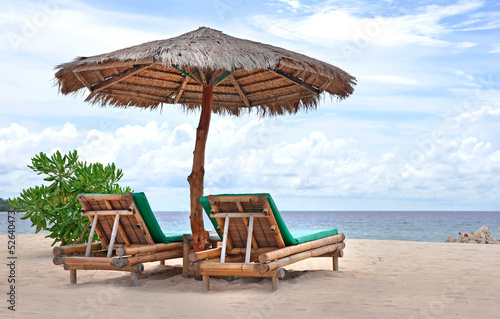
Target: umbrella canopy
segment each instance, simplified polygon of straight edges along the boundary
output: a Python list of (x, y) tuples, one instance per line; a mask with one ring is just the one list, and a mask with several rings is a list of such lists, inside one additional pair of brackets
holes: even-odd
[(290, 114), (316, 107), (323, 92), (342, 100), (352, 94), (356, 79), (340, 68), (304, 55), (270, 45), (233, 37), (213, 29), (202, 27), (197, 30), (170, 39), (154, 41), (104, 54), (88, 57), (78, 57), (74, 61), (56, 66), (56, 79), (61, 93), (68, 94), (87, 89), (91, 92), (86, 99), (88, 103), (121, 107), (138, 107), (155, 109), (166, 104), (179, 104), (188, 109), (201, 108), (200, 122), (197, 131), (192, 173), (188, 178), (191, 188), (191, 226), (195, 240), (195, 250), (203, 250), (208, 235), (203, 227), (202, 210), (199, 199), (203, 194), (204, 154), (211, 113), (237, 115), (255, 108), (261, 114), (273, 115)]

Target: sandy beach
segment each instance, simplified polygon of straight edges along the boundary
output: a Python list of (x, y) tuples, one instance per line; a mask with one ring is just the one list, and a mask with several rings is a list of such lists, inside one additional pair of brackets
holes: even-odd
[(16, 302), (15, 313), (7, 309), (8, 305), (5, 297), (8, 292), (7, 235), (1, 235), (2, 248), (1, 287), (3, 298), (0, 314), (1, 318), (97, 318), (110, 316), (124, 318), (150, 317), (167, 318), (332, 318), (455, 318), (466, 316), (481, 318), (497, 318), (500, 310), (498, 291), (500, 284), (500, 245), (456, 244), (346, 239), (345, 255), (340, 261), (340, 272), (331, 272), (331, 258), (309, 259), (287, 267), (287, 275), (280, 283), (278, 291), (271, 293), (271, 279), (237, 278), (231, 282), (215, 278), (211, 280), (212, 290), (207, 293), (202, 293), (202, 283), (181, 276), (181, 259), (167, 261), (167, 266), (148, 262), (145, 273), (139, 278), (139, 287), (130, 287), (130, 273), (106, 271), (78, 271), (78, 285), (69, 284), (69, 272), (52, 263), (51, 240), (39, 235), (17, 235)]

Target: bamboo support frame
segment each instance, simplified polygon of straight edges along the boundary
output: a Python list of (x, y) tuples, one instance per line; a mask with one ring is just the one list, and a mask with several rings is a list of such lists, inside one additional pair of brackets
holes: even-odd
[(345, 238), (344, 234), (339, 234), (337, 235), (331, 236), (324, 238), (304, 243), (283, 248), (266, 253), (260, 255), (258, 260), (262, 263), (265, 263), (285, 257), (291, 255), (316, 248), (340, 242), (344, 240)]
[[(148, 244), (155, 244), (155, 243), (149, 231), (145, 225), (147, 225), (146, 224), (140, 213), (134, 215), (138, 223), (138, 225), (140, 229)], [(131, 204), (132, 211), (136, 212), (140, 212), (137, 206), (136, 205), (134, 199), (133, 201), (132, 199)], [(130, 193), (129, 196), (133, 196)]]
[(126, 246), (130, 246), (131, 244), (131, 242), (126, 232), (121, 223), (119, 223), (118, 226), (118, 230), (120, 233), (124, 241)]
[(90, 257), (68, 256), (56, 256), (53, 258), (53, 262), (57, 265), (61, 264), (82, 265), (110, 265), (111, 259), (113, 258), (101, 257)]
[(203, 280), (203, 290), (204, 292), (208, 292), (210, 289), (210, 279), (208, 275), (204, 275), (202, 276)]
[(221, 257), (220, 262), (223, 263), (224, 263), (225, 259), (227, 244), (228, 239), (228, 235), (229, 223), (230, 217), (226, 215), (225, 219), (224, 228), (223, 238), (222, 249)]
[[(85, 252), (88, 245), (89, 244), (83, 243), (85, 244), (79, 244), (64, 246), (57, 246), (53, 248), (53, 254), (54, 256), (67, 255), (77, 253)], [(102, 249), (102, 243), (98, 242), (95, 242), (91, 244), (91, 251), (100, 250)]]
[(260, 277), (270, 277), (277, 276), (280, 278), (284, 278), (285, 270), (282, 268), (276, 268), (270, 271), (266, 272), (261, 272), (260, 269), (259, 264), (231, 263), (223, 263), (201, 262), (199, 266), (199, 273), (202, 275), (217, 276), (221, 276), (228, 277), (226, 276)]
[(211, 258), (220, 257), (222, 251), (222, 247), (218, 247), (220, 248), (211, 249), (199, 252), (189, 254), (189, 261), (192, 262), (196, 262), (202, 260)]
[(103, 270), (124, 271), (131, 271), (133, 270), (133, 266), (126, 267), (122, 268), (119, 268), (113, 265), (87, 264), (65, 264), (64, 267), (65, 270)]
[(81, 213), (82, 216), (97, 215), (113, 215), (113, 216), (117, 214), (124, 215), (133, 215), (136, 213), (130, 210), (113, 210), (93, 211), (85, 211)]
[(257, 218), (258, 217), (262, 218), (269, 217), (269, 215), (264, 212), (220, 212), (216, 213), (212, 212), (210, 215), (211, 218), (225, 217), (227, 216), (231, 218), (240, 217), (248, 217), (252, 216)]
[(189, 267), (190, 263), (188, 257), (190, 253), (192, 244), (192, 235), (188, 234), (183, 234), (183, 265), (182, 276), (184, 277), (188, 277), (190, 273), (189, 271)]
[[(277, 247), (263, 247), (256, 249), (252, 249), (251, 252), (253, 254), (261, 254), (273, 251), (277, 249)], [(227, 252), (228, 255), (241, 254), (246, 254), (247, 251), (246, 248), (233, 248)]]
[(343, 249), (339, 249), (333, 252), (322, 255), (316, 257), (335, 257), (342, 258), (344, 254), (344, 253)]
[(267, 273), (268, 272), (279, 267), (283, 267), (290, 264), (312, 257), (320, 256), (334, 251), (338, 249), (342, 249), (346, 246), (344, 242), (340, 242), (335, 244), (324, 246), (314, 249), (298, 253), (275, 261), (265, 264), (259, 264), (260, 271), (263, 273)]
[(124, 80), (145, 69), (149, 67), (150, 65), (151, 64), (146, 64), (144, 65), (134, 65), (132, 68), (122, 72), (121, 74), (117, 75), (114, 76), (104, 81), (102, 81), (92, 86), (90, 89), (91, 92), (94, 93), (98, 92), (111, 86), (112, 85)]
[(70, 269), (70, 283), (72, 284), (76, 284), (77, 282), (77, 273), (76, 269)]
[(140, 263), (159, 261), (163, 260), (183, 257), (183, 249), (177, 249), (175, 250), (170, 250), (162, 252), (153, 253), (141, 255), (125, 257), (115, 257), (111, 259), (110, 263), (118, 268), (122, 268), (128, 265), (134, 265)]
[(245, 263), (249, 263), (250, 261), (250, 257), (252, 244), (253, 232), (254, 216), (252, 215), (250, 215), (248, 228), (247, 235), (247, 241), (245, 257)]
[(278, 289), (278, 285), (279, 281), (278, 277), (273, 277), (271, 278), (272, 282), (272, 292), (274, 292)]
[(90, 254), (92, 243), (98, 219), (98, 215), (96, 215), (93, 217), (91, 230), (89, 236), (88, 244), (87, 244), (85, 256), (88, 257)]
[(120, 213), (117, 212), (114, 218), (114, 223), (112, 231), (112, 233), (109, 246), (108, 248), (108, 252), (107, 257), (110, 258), (112, 257), (113, 252), (113, 248), (117, 233), (118, 229), (119, 221), (120, 217)]
[(163, 243), (148, 245), (129, 247), (121, 247), (116, 249), (116, 255), (120, 257), (128, 255), (136, 255), (150, 253), (166, 251), (170, 250), (179, 249), (183, 247), (183, 242), (175, 242), (173, 243), (165, 244)]
[(132, 195), (128, 193), (126, 194), (93, 194), (85, 195), (81, 194), (77, 196), (79, 200), (84, 199), (88, 204), (88, 200), (97, 201), (105, 200), (112, 201), (127, 201), (131, 196)]

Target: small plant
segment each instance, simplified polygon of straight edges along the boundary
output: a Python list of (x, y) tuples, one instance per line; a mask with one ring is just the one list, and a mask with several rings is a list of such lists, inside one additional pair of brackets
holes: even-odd
[(82, 207), (77, 199), (77, 195), (83, 193), (102, 193), (107, 194), (132, 192), (130, 187), (121, 188), (117, 182), (123, 177), (122, 169), (117, 169), (114, 163), (105, 166), (100, 163), (90, 163), (79, 161), (76, 150), (63, 155), (58, 151), (49, 157), (43, 152), (32, 158), (32, 165), (27, 166), (39, 175), (45, 175), (44, 180), (51, 185), (36, 186), (22, 191), (19, 197), (7, 200), (10, 206), (20, 212), (26, 212), (25, 216), (20, 219), (29, 219), (36, 228), (35, 233), (46, 230), (51, 233), (45, 237), (54, 238), (52, 245), (60, 241), (62, 245), (68, 245), (88, 240), (87, 230), (89, 223), (88, 218), (80, 215)]

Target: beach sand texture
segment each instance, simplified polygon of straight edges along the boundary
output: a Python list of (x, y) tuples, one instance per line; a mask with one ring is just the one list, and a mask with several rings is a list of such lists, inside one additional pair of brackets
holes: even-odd
[[(172, 318), (410, 318), (459, 318), (464, 316), (478, 318), (500, 318), (499, 294), (500, 284), (500, 245), (481, 245), (346, 239), (345, 256), (339, 261), (340, 272), (331, 272), (331, 258), (313, 258), (288, 266), (286, 276), (280, 283), (278, 291), (271, 293), (271, 279), (237, 278), (231, 282), (216, 278), (211, 279), (212, 291), (203, 294), (201, 282), (181, 277), (181, 259), (171, 260), (164, 266), (157, 263), (147, 263), (145, 272), (139, 279), (139, 287), (130, 287), (130, 273), (106, 271), (78, 271), (78, 285), (69, 284), (69, 272), (52, 263), (51, 239), (45, 239), (42, 234), (17, 235), (16, 302), (15, 318), (103, 318), (108, 317), (131, 318), (143, 317)], [(0, 267), (1, 292), (3, 296), (0, 311), (0, 318), (14, 317), (6, 302), (8, 267)], [(0, 235), (2, 264), (7, 262), (7, 235)]]

